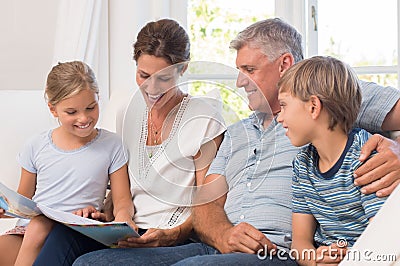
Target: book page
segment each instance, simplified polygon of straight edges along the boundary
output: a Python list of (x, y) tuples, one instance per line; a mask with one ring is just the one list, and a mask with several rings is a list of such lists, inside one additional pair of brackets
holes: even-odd
[(38, 208), (35, 202), (19, 194), (13, 190), (9, 188), (0, 182), (0, 208), (5, 210), (7, 215), (19, 218), (25, 218), (30, 219), (42, 213)]
[(131, 228), (126, 222), (108, 222), (106, 223), (76, 215), (72, 213), (56, 210), (41, 204), (37, 204), (33, 201), (25, 197), (10, 189), (0, 182), (0, 208), (6, 209), (6, 214), (12, 216), (22, 218), (32, 218), (38, 215), (43, 214), (47, 217), (53, 220), (61, 223), (107, 246), (113, 246), (117, 245), (117, 242), (128, 237), (139, 237), (138, 233)]
[(40, 204), (37, 206), (42, 210), (43, 214), (52, 219), (60, 222), (74, 230), (75, 230), (107, 246), (113, 246), (117, 245), (117, 242), (128, 237), (139, 237), (138, 233), (131, 228), (127, 223), (115, 222), (106, 222), (106, 223), (86, 218), (69, 213), (56, 210), (47, 207)]
[(41, 210), (43, 214), (49, 218), (62, 223), (73, 224), (82, 225), (99, 224), (103, 224), (102, 222), (95, 220), (79, 216), (72, 213), (70, 213), (53, 209), (50, 208), (41, 204), (38, 204), (39, 209)]

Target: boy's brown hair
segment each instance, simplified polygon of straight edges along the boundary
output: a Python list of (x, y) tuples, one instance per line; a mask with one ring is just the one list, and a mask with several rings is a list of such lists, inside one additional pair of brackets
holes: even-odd
[(281, 79), (278, 84), (279, 92), (287, 92), (303, 101), (308, 101), (311, 95), (317, 96), (322, 104), (322, 108), (326, 110), (330, 116), (329, 129), (333, 130), (337, 124), (347, 133), (351, 130), (358, 115), (361, 103), (361, 89), (357, 76), (352, 68), (345, 63), (332, 57), (326, 56), (316, 56), (305, 60), (296, 64), (287, 70)]

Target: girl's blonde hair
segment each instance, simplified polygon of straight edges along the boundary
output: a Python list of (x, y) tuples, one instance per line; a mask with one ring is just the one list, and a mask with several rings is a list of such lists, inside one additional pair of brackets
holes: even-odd
[(328, 113), (330, 117), (329, 129), (333, 130), (337, 124), (347, 133), (351, 130), (359, 112), (362, 97), (360, 85), (357, 76), (352, 68), (345, 63), (332, 57), (326, 56), (316, 56), (302, 61), (289, 68), (278, 83), (279, 92), (287, 92), (303, 101), (308, 101), (312, 95), (317, 96), (321, 102), (323, 107)]
[(59, 63), (55, 66), (52, 69), (48, 75), (46, 85), (45, 91), (45, 95), (46, 99), (49, 104), (54, 105), (65, 99), (75, 95), (82, 91), (87, 89), (91, 90), (98, 95), (99, 91), (97, 81), (94, 73), (90, 67), (86, 63), (79, 61), (73, 61), (71, 62)]

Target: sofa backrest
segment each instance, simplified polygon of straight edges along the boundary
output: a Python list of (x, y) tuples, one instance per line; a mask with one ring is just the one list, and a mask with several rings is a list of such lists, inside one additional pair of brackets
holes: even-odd
[(57, 122), (52, 116), (49, 111), (42, 90), (26, 90), (22, 91), (14, 90), (15, 91), (0, 90), (0, 152), (0, 181), (11, 188), (17, 189), (20, 173), (20, 168), (16, 160), (16, 156), (28, 138), (49, 128), (57, 126)]

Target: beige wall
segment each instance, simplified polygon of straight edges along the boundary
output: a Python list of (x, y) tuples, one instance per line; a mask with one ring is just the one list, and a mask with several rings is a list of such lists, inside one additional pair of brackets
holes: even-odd
[(33, 1), (27, 0), (0, 0), (0, 67), (0, 90), (40, 90), (44, 89), (45, 79), (51, 66), (53, 53), (55, 28), (56, 28), (56, 18), (59, 0), (37, 0)]

